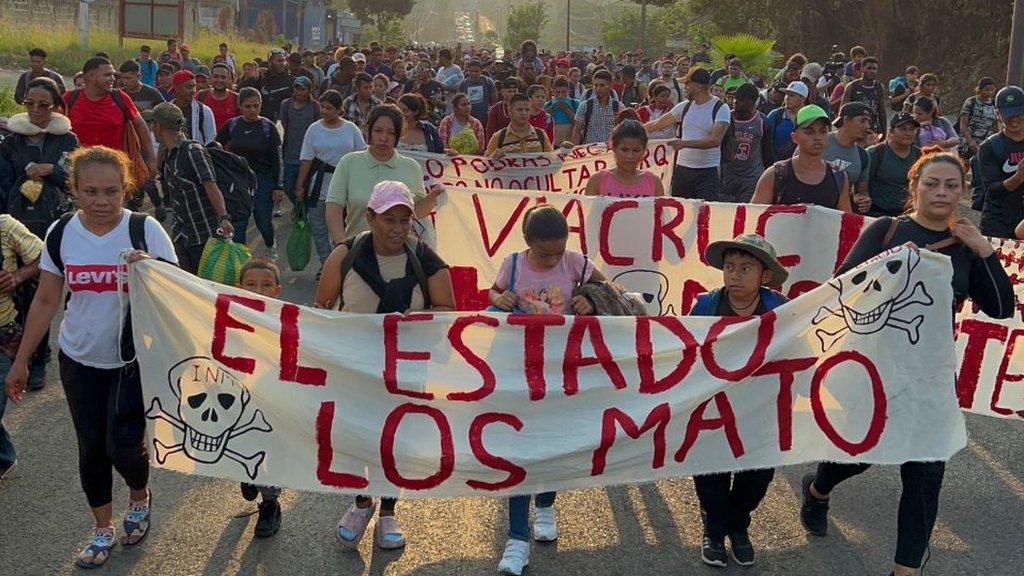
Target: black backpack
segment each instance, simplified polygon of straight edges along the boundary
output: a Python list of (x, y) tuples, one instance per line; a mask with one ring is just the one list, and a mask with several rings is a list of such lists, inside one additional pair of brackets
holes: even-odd
[(238, 155), (224, 149), (214, 141), (205, 148), (209, 155), (217, 184), (224, 198), (227, 211), (234, 223), (246, 220), (251, 216), (253, 208), (253, 197), (257, 187), (256, 175), (245, 159)]
[[(431, 306), (429, 295), (428, 280), (417, 254), (421, 248), (419, 239), (410, 238), (406, 242), (405, 249), (407, 257), (415, 275), (423, 297), (425, 309), (429, 310)], [(351, 247), (342, 261), (340, 266), (341, 272), (341, 282), (342, 290), (339, 294), (338, 303), (338, 311), (344, 307), (343, 285), (345, 277), (352, 269), (359, 253), (367, 242), (372, 240), (370, 232), (362, 232), (353, 237)]]
[(39, 238), (44, 238), (50, 225), (68, 210), (68, 205), (64, 193), (57, 187), (46, 181), (41, 182), (43, 191), (34, 203), (20, 192), (20, 187), (30, 178), (24, 177), (12, 187), (8, 196), (7, 213), (23, 224), (31, 232)]
[[(735, 127), (732, 119), (730, 115), (730, 121), (725, 133), (720, 147), (721, 151), (721, 163), (727, 163), (731, 162), (735, 159), (736, 151), (736, 144)], [(680, 120), (677, 124), (677, 134), (678, 138), (682, 139), (682, 123), (692, 104), (692, 101), (688, 101), (684, 107), (681, 115)], [(725, 103), (718, 99), (712, 110), (712, 125), (714, 125), (717, 115), (724, 104)]]

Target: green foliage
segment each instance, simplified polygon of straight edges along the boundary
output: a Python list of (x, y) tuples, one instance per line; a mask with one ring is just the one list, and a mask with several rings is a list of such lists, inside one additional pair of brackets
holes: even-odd
[(525, 40), (537, 40), (549, 21), (548, 9), (546, 4), (541, 0), (537, 0), (513, 7), (508, 17), (507, 30), (505, 41), (507, 46), (517, 47)]
[[(601, 41), (605, 49), (617, 53), (628, 52), (636, 49), (640, 34), (640, 9), (635, 6), (627, 6), (616, 15), (603, 21), (601, 27)], [(648, 8), (647, 31), (644, 48), (646, 53), (658, 53), (663, 52), (668, 35), (664, 22), (655, 11)]]
[(713, 48), (712, 57), (714, 67), (725, 67), (725, 54), (733, 54), (741, 60), (747, 73), (754, 73), (767, 76), (772, 72), (774, 64), (781, 59), (782, 55), (773, 50), (775, 41), (763, 39), (747, 34), (736, 34), (727, 36), (716, 36), (710, 40)]
[(660, 26), (666, 35), (667, 39), (677, 41), (688, 41), (693, 48), (703, 42), (708, 41), (713, 37), (720, 34), (720, 28), (711, 19), (695, 12), (691, 0), (675, 0), (659, 11), (657, 17), (657, 26)]
[(25, 110), (15, 102), (13, 89), (6, 86), (0, 86), (0, 117), (9, 117)]
[[(0, 26), (0, 66), (21, 69), (27, 66), (27, 49), (36, 45), (46, 50), (49, 55), (47, 66), (69, 77), (79, 70), (84, 62), (98, 51), (106, 52), (116, 66), (125, 60), (137, 57), (140, 45), (147, 44), (153, 48), (155, 57), (164, 46), (163, 41), (126, 38), (123, 46), (119, 46), (116, 31), (91, 29), (89, 47), (84, 49), (78, 45), (78, 30), (72, 26), (64, 27), (44, 27), (17, 25), (4, 21)], [(265, 58), (271, 46), (250, 41), (230, 33), (202, 31), (194, 37), (186, 39), (191, 48), (193, 56), (208, 64), (219, 51), (218, 46), (220, 42), (227, 42), (240, 63), (258, 56)]]
[[(396, 23), (400, 29), (401, 20), (412, 12), (416, 0), (348, 0), (348, 5), (351, 11), (364, 23), (373, 23), (377, 26), (379, 38), (385, 38), (396, 33)], [(398, 34), (402, 34), (399, 29)]]

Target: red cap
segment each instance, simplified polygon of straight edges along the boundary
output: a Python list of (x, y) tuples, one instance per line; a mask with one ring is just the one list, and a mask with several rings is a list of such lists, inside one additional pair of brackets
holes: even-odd
[(194, 73), (188, 70), (178, 70), (172, 77), (172, 87), (176, 89), (178, 87), (182, 84), (195, 79)]
[(555, 65), (557, 66), (566, 67), (570, 67), (571, 64), (569, 60), (565, 58), (560, 58), (555, 61)]
[(190, 47), (186, 44), (180, 44), (179, 47), (179, 51), (182, 50), (190, 51)]

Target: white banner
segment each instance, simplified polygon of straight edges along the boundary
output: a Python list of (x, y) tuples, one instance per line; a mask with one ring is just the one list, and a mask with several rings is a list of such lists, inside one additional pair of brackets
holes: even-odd
[[(592, 144), (543, 154), (509, 154), (500, 159), (477, 156), (451, 156), (421, 152), (403, 151), (402, 154), (417, 160), (423, 169), (425, 182), (429, 184), (440, 183), (449, 188), (463, 188), (467, 187), (492, 189), (537, 190), (562, 193), (582, 194), (591, 176), (597, 172), (615, 166), (613, 154), (604, 144)], [(665, 140), (651, 140), (647, 152), (641, 161), (641, 167), (652, 172), (662, 180), (666, 190), (670, 189), (675, 153)]]
[[(869, 220), (861, 216), (805, 205), (783, 206), (708, 203), (667, 197), (652, 199), (594, 198), (537, 192), (472, 189), (448, 190), (435, 216), (440, 255), (451, 265), (458, 307), (462, 310), (479, 310), (487, 305), (487, 289), (492, 285), (503, 257), (526, 248), (521, 232), (522, 216), (528, 207), (546, 201), (563, 210), (570, 225), (569, 249), (585, 251), (605, 274), (631, 291), (643, 293), (650, 314), (674, 316), (688, 313), (698, 294), (722, 285), (722, 274), (704, 261), (704, 251), (710, 242), (730, 239), (742, 233), (758, 232), (772, 243), (791, 275), (783, 290), (791, 299), (826, 282), (845, 258)], [(1011, 320), (996, 321), (973, 309), (969, 301), (957, 318), (958, 385), (960, 404), (965, 410), (998, 417), (1024, 418), (1024, 350), (1016, 350), (1018, 339), (1024, 338), (1024, 317), (1020, 309)], [(1016, 241), (994, 241), (1020, 297), (1024, 288), (1019, 277), (1024, 263), (1024, 247)]]
[[(762, 468), (820, 460), (893, 464), (911, 460), (946, 460), (966, 444), (965, 426), (955, 399), (952, 327), (950, 320), (951, 269), (945, 257), (899, 249), (764, 316), (746, 319), (694, 317), (613, 318), (478, 314), (357, 315), (304, 308), (207, 282), (163, 263), (148, 261), (133, 265), (130, 279), (133, 322), (153, 455), (157, 464), (174, 470), (299, 489), (409, 497), (448, 497), (517, 494), (628, 483), (722, 471)], [(848, 322), (850, 310), (899, 301), (900, 311), (869, 325)], [(866, 281), (880, 287), (867, 296), (858, 287)]]

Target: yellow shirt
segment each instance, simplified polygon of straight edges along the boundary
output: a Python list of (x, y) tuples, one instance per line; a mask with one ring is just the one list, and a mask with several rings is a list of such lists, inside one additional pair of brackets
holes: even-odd
[[(30, 264), (39, 258), (44, 248), (44, 242), (32, 233), (21, 223), (8, 214), (0, 214), (0, 254), (2, 254), (2, 270), (13, 273), (19, 268), (19, 260), (22, 265)], [(0, 294), (0, 327), (15, 321), (17, 314), (11, 294)]]

